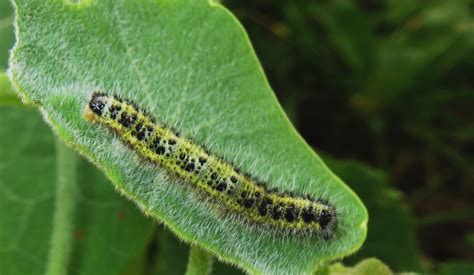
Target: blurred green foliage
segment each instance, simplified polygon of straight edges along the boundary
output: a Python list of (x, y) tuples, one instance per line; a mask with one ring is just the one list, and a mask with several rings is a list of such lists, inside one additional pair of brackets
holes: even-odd
[(450, 275), (467, 274), (471, 274), (474, 269), (474, 263), (472, 262), (458, 261), (452, 261), (450, 262), (441, 264), (439, 273), (443, 275)]
[(353, 267), (347, 267), (339, 263), (326, 267), (318, 272), (317, 271), (317, 275), (325, 275), (340, 274), (363, 275), (371, 274), (384, 275), (392, 275), (392, 272), (384, 263), (377, 259), (373, 258), (368, 259), (364, 260), (359, 263)]
[(13, 10), (9, 1), (0, 1), (0, 70), (6, 70), (9, 50), (13, 45), (14, 39), (14, 33), (12, 32), (13, 26)]
[[(384, 261), (396, 271), (417, 271), (426, 270), (444, 272), (438, 263), (459, 259), (474, 262), (472, 235), (474, 227), (474, 108), (474, 2), (470, 0), (445, 1), (441, 0), (371, 0), (277, 1), (263, 0), (245, 1), (227, 0), (223, 3), (236, 14), (247, 30), (272, 86), (293, 122), (306, 140), (319, 151), (323, 150), (335, 158), (349, 158), (354, 161), (343, 162), (326, 158), (330, 167), (360, 195), (369, 210), (369, 235), (364, 247), (352, 258), (345, 260), (353, 264), (362, 258), (374, 256)], [(375, 170), (357, 162), (366, 163), (379, 168)]]
[(323, 158), (327, 165), (357, 193), (364, 202), (370, 214), (369, 221), (370, 225), (367, 239), (362, 249), (352, 256), (344, 260), (346, 264), (353, 265), (367, 258), (375, 256), (395, 270), (400, 271), (422, 271), (422, 267), (419, 256), (419, 252), (416, 245), (415, 232), (415, 224), (413, 215), (407, 207), (406, 203), (399, 191), (390, 186), (386, 173), (367, 166), (355, 161), (346, 161), (333, 159), (327, 156)]

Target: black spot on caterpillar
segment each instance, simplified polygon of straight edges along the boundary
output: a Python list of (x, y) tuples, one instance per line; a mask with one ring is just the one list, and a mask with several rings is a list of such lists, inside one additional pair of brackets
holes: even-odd
[(179, 178), (184, 182), (191, 185), (197, 190), (225, 206), (226, 210), (236, 213), (257, 224), (262, 224), (288, 232), (314, 233), (324, 239), (330, 238), (334, 233), (338, 223), (336, 210), (328, 201), (320, 199), (316, 200), (308, 196), (301, 196), (288, 192), (281, 192), (255, 179), (251, 175), (244, 173), (220, 157), (215, 155), (186, 137), (180, 137), (177, 132), (154, 119), (144, 111), (139, 109), (136, 104), (119, 98), (102, 93), (94, 93), (85, 109), (85, 120), (97, 122), (115, 131), (125, 143), (131, 146), (139, 156), (160, 166), (167, 172)]

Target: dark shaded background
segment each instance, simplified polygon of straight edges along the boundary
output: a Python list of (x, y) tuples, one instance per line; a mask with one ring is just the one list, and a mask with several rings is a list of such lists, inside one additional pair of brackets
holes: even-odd
[(357, 1), (339, 0), (324, 1), (258, 0), (246, 1), (226, 0), (222, 3), (233, 11), (247, 30), (271, 84), (294, 124), (307, 141), (318, 151), (332, 155), (325, 158), (331, 168), (356, 190), (368, 207), (370, 218), (368, 239), (362, 250), (347, 261), (355, 261), (368, 256), (378, 256), (396, 271), (443, 270), (464, 265), (464, 271), (474, 268), (474, 80), (474, 1), (361, 0)]

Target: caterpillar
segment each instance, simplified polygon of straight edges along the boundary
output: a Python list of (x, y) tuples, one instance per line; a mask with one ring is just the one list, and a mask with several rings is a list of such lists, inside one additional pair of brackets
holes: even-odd
[(241, 171), (233, 165), (188, 138), (180, 136), (176, 131), (162, 123), (158, 122), (145, 111), (141, 110), (133, 102), (99, 92), (94, 92), (85, 107), (84, 116), (87, 121), (101, 124), (118, 134), (123, 142), (129, 145), (140, 157), (157, 165), (167, 172), (179, 178), (184, 182), (222, 205), (228, 210), (238, 214), (257, 224), (261, 224), (288, 232), (297, 232), (314, 233), (324, 239), (330, 238), (334, 233), (338, 223), (336, 210), (328, 201), (320, 199), (316, 200), (308, 196), (296, 195), (290, 192), (282, 192), (268, 187), (268, 185)]

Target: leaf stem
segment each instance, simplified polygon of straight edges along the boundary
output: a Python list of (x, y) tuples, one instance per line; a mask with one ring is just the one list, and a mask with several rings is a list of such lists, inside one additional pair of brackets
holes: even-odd
[(212, 256), (197, 246), (192, 244), (190, 251), (190, 253), (187, 268), (186, 275), (202, 275), (211, 274), (212, 270), (213, 260), (214, 260)]
[(46, 272), (47, 275), (62, 275), (68, 274), (68, 269), (70, 261), (73, 241), (72, 239), (74, 219), (77, 201), (76, 191), (77, 193), (77, 163), (78, 159), (76, 154), (58, 139), (56, 139), (57, 176), (56, 189), (55, 209), (53, 221), (53, 226)]

